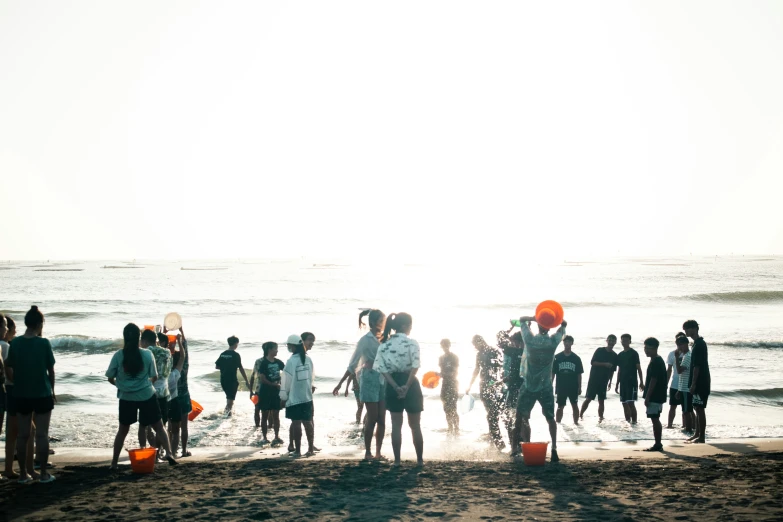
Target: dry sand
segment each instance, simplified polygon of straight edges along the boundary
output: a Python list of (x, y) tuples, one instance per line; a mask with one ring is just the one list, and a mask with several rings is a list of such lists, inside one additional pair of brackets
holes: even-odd
[(742, 440), (695, 446), (672, 446), (665, 454), (649, 455), (619, 443), (612, 445), (562, 445), (560, 463), (535, 468), (507, 461), (430, 461), (421, 469), (408, 462), (400, 468), (345, 459), (325, 458), (316, 459), (258, 458), (257, 450), (210, 449), (196, 459), (183, 459), (178, 467), (159, 466), (153, 475), (134, 475), (128, 470), (112, 475), (95, 453), (58, 453), (55, 484), (22, 486), (7, 482), (0, 483), (0, 511), (9, 520), (270, 520), (410, 520), (431, 518), (489, 520), (557, 519), (576, 520), (782, 520), (783, 512), (783, 443), (779, 440)]

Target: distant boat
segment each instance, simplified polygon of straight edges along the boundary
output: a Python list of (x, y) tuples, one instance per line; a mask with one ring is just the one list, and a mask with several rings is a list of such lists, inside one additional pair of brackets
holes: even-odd
[(82, 271), (85, 269), (67, 269), (59, 268), (61, 269), (55, 268), (43, 268), (41, 269), (36, 269), (33, 271), (50, 272), (75, 272)]
[(136, 265), (132, 266), (122, 265), (124, 266), (110, 265), (100, 267), (103, 269), (132, 269), (147, 268), (144, 266)]
[(198, 271), (209, 271), (226, 270), (229, 268), (227, 267), (181, 267), (181, 270)]

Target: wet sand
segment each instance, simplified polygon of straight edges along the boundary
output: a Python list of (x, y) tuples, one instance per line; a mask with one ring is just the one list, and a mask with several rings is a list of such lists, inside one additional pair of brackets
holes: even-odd
[(55, 456), (57, 483), (20, 486), (10, 482), (0, 483), (0, 503), (7, 519), (40, 520), (291, 520), (412, 520), (434, 518), (500, 520), (544, 519), (589, 520), (704, 520), (780, 520), (783, 516), (783, 445), (779, 439), (744, 441), (718, 441), (707, 445), (671, 447), (663, 454), (647, 454), (622, 445), (562, 446), (560, 463), (531, 468), (505, 459), (489, 461), (430, 461), (421, 469), (406, 461), (402, 467), (337, 458), (291, 459), (270, 455), (261, 459), (257, 449), (213, 449), (174, 467), (160, 464), (153, 475), (134, 475), (127, 468), (113, 475), (97, 453), (64, 452)]

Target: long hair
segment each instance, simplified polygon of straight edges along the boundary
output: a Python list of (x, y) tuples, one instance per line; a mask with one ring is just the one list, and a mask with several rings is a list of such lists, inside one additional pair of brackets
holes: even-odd
[(143, 361), (139, 346), (140, 330), (138, 326), (130, 322), (123, 330), (124, 345), (123, 348), (123, 368), (125, 372), (133, 378), (143, 370)]
[(305, 365), (306, 359), (306, 354), (304, 346), (304, 344), (300, 342), (296, 346), (294, 350), (293, 355), (299, 354), (301, 359), (301, 363)]
[(412, 316), (406, 313), (398, 313), (394, 314), (390, 314), (387, 318), (386, 323), (381, 340), (382, 343), (388, 341), (391, 335), (392, 330), (396, 333), (407, 329), (412, 326)]
[[(386, 317), (382, 311), (378, 309), (366, 309), (360, 313), (358, 321), (360, 330), (366, 325), (372, 333), (374, 333), (376, 337), (380, 337), (383, 333)], [(366, 316), (369, 316), (367, 325), (361, 320)]]

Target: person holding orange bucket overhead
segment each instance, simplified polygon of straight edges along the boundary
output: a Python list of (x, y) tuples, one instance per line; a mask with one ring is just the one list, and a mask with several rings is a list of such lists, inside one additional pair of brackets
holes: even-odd
[[(187, 380), (189, 368), (189, 356), (187, 348), (187, 340), (184, 333), (184, 329), (180, 321), (179, 328), (179, 336), (174, 341), (179, 343), (184, 349), (184, 361), (177, 387), (177, 392), (181, 416), (180, 421), (181, 445), (182, 443), (181, 457), (188, 457), (192, 455), (187, 449), (187, 445), (189, 437), (188, 427), (189, 415), (193, 409)], [(168, 332), (167, 328), (164, 324), (164, 333)], [(170, 339), (170, 345), (175, 343)]]
[[(562, 306), (553, 301), (546, 301), (538, 306), (534, 317), (521, 317), (519, 321), (525, 346), (520, 372), (523, 382), (518, 399), (514, 436), (512, 443), (512, 457), (520, 454), (519, 439), (523, 442), (530, 442), (531, 430), (529, 420), (532, 409), (536, 402), (541, 403), (542, 411), (548, 423), (552, 444), (550, 461), (555, 463), (559, 460), (557, 452), (557, 424), (555, 420), (555, 402), (551, 378), (555, 352), (566, 332), (567, 323), (563, 318)], [(531, 333), (529, 322), (537, 321), (539, 333), (535, 335)], [(559, 324), (559, 328), (552, 336), (548, 334), (549, 330)]]

